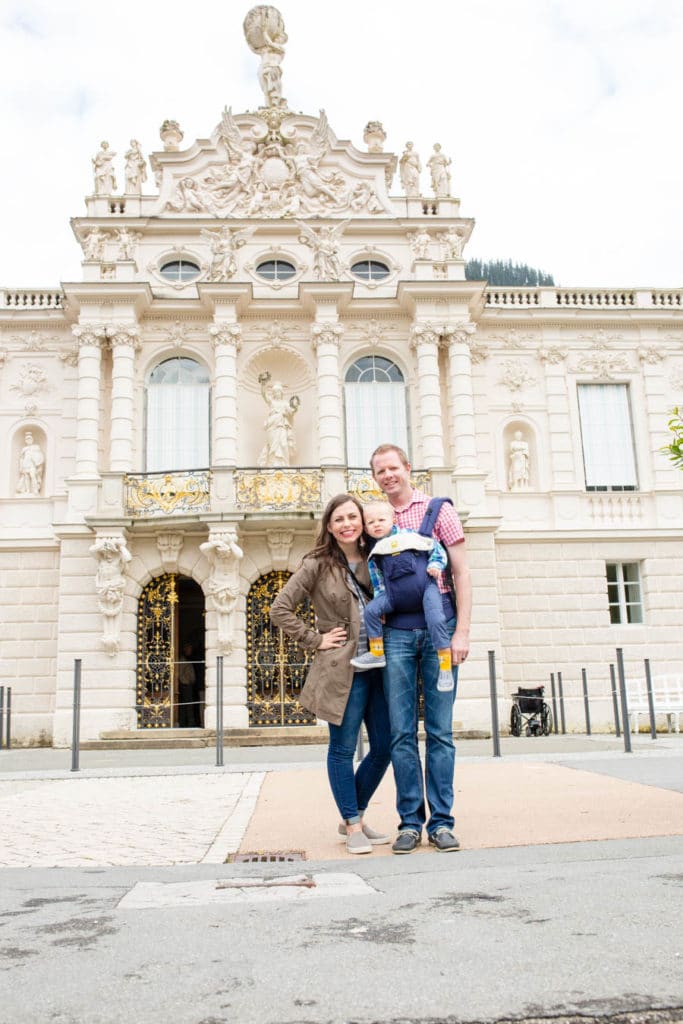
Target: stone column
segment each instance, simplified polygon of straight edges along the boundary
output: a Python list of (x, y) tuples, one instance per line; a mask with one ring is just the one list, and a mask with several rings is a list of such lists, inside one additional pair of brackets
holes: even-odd
[(76, 477), (90, 478), (98, 476), (98, 460), (99, 422), (101, 371), (101, 349), (106, 336), (104, 327), (79, 326), (72, 329), (78, 344), (77, 432), (76, 441)]
[(415, 351), (416, 356), (419, 393), (419, 415), (421, 426), (422, 448), (422, 465), (427, 469), (444, 467), (443, 419), (442, 414), (438, 351), (441, 328), (429, 323), (417, 323), (412, 326), (411, 339), (411, 346)]
[(315, 322), (312, 328), (312, 342), (317, 358), (319, 456), (319, 465), (343, 465), (345, 460), (345, 444), (343, 434), (343, 423), (341, 389), (339, 369), (339, 344), (344, 328), (336, 322)]
[(113, 354), (110, 453), (110, 471), (115, 472), (131, 472), (133, 468), (134, 383), (134, 370), (135, 354), (140, 345), (137, 324), (107, 326), (107, 335), (110, 340)]
[(478, 470), (474, 400), (472, 376), (472, 363), (469, 340), (470, 336), (476, 331), (475, 325), (468, 320), (445, 325), (442, 342), (448, 351), (448, 401), (450, 413), (451, 441), (455, 457), (454, 466), (455, 472), (469, 472)]
[(214, 324), (210, 329), (215, 353), (215, 370), (213, 404), (213, 447), (212, 464), (216, 466), (235, 467), (237, 460), (237, 354), (241, 346), (241, 326), (234, 322), (222, 322)]

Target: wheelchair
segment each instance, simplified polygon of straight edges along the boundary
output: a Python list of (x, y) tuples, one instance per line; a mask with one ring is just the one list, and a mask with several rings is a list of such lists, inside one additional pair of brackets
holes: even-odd
[(523, 688), (519, 687), (516, 693), (511, 694), (513, 704), (511, 709), (510, 726), (511, 735), (519, 737), (524, 727), (526, 736), (550, 735), (552, 725), (552, 713), (550, 707), (543, 699), (544, 686), (533, 688)]

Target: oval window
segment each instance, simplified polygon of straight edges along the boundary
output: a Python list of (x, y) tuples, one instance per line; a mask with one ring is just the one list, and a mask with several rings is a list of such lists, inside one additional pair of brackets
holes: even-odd
[(288, 261), (274, 259), (259, 263), (255, 271), (260, 277), (267, 281), (276, 282), (283, 282), (291, 279), (296, 273), (296, 268)]
[(174, 283), (191, 281), (197, 278), (201, 272), (199, 266), (194, 263), (187, 260), (177, 259), (166, 263), (162, 265), (159, 272), (165, 279)]
[(351, 270), (352, 274), (361, 280), (373, 282), (382, 280), (390, 276), (390, 270), (388, 266), (380, 261), (368, 259), (356, 262), (352, 265)]

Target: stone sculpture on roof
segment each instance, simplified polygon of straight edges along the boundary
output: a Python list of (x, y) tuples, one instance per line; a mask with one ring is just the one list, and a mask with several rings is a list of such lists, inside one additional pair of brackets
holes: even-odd
[[(325, 111), (321, 111), (318, 119), (293, 114), (282, 95), (280, 66), (287, 37), (281, 15), (273, 6), (257, 6), (247, 14), (243, 27), (249, 47), (262, 58), (258, 76), (267, 104), (256, 112), (234, 116), (230, 107), (225, 109), (214, 137), (217, 157), (201, 170), (189, 165), (185, 174), (178, 173), (179, 163), (173, 164), (173, 186), (165, 192), (164, 211), (172, 213), (208, 213), (216, 217), (261, 217), (340, 216), (346, 213), (393, 214), (388, 199), (378, 193), (376, 167), (355, 165), (347, 158), (344, 165), (329, 166), (333, 142)], [(154, 157), (153, 166), (159, 166), (159, 159)]]

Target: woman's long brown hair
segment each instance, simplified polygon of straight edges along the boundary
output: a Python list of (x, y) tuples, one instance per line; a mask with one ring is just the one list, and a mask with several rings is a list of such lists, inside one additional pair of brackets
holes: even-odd
[[(328, 529), (331, 518), (336, 509), (343, 504), (350, 502), (356, 506), (362, 519), (362, 504), (353, 496), (346, 493), (341, 493), (332, 498), (324, 510), (318, 535), (313, 549), (306, 554), (304, 558), (311, 557), (321, 561), (323, 569), (338, 572), (344, 579), (349, 569), (347, 558), (336, 540)], [(368, 539), (363, 529), (359, 542), (359, 549), (362, 557), (365, 557), (364, 552), (367, 548)]]

